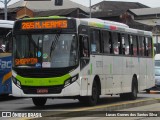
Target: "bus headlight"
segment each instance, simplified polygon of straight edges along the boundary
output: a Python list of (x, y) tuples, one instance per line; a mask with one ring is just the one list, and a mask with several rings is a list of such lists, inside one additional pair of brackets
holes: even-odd
[(69, 79), (65, 81), (65, 83), (64, 87), (68, 86), (69, 84), (70, 86), (71, 81), (70, 83), (70, 79)]
[(71, 78), (71, 81), (74, 82), (79, 78), (79, 74), (77, 74)]
[(20, 89), (21, 88), (21, 84), (20, 81), (17, 80), (17, 85)]
[(69, 79), (66, 80), (64, 86), (65, 87), (71, 84), (77, 80), (79, 76), (78, 74), (74, 76)]
[(21, 82), (16, 79), (17, 78), (12, 77), (12, 80), (15, 85), (20, 88), (21, 88)]

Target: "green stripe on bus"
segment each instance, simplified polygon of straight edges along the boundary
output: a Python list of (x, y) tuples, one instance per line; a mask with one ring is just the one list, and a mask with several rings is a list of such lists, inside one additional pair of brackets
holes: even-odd
[(90, 64), (90, 74), (92, 74), (92, 64)]
[(96, 23), (97, 27), (104, 28), (104, 24), (98, 23), (97, 24)]
[(112, 64), (110, 64), (110, 74), (112, 74)]
[(47, 17), (39, 17), (27, 18), (22, 19), (25, 20), (33, 20), (46, 19), (52, 19), (50, 18), (56, 19), (61, 18), (65, 18), (67, 17), (57, 16), (51, 16)]
[(28, 86), (50, 86), (59, 85), (63, 85), (65, 81), (66, 80), (72, 77), (68, 74), (65, 75), (60, 77), (46, 78), (28, 78), (22, 77), (18, 75), (16, 77), (17, 80), (21, 82), (21, 85)]

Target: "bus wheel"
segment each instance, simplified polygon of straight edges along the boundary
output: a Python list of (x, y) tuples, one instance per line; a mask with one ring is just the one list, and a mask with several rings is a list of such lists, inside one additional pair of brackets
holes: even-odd
[(150, 93), (150, 89), (146, 89), (146, 93)]
[(130, 100), (134, 100), (137, 99), (138, 88), (138, 84), (136, 78), (134, 76), (132, 83), (132, 90), (130, 94), (129, 92), (129, 96), (128, 96)]
[(47, 98), (39, 97), (35, 97), (33, 98), (32, 99), (32, 100), (35, 106), (41, 107), (44, 106), (47, 100)]
[(121, 94), (120, 95), (120, 99), (123, 100), (127, 100), (128, 98), (128, 93), (123, 93)]
[(99, 98), (99, 95), (98, 86), (94, 80), (94, 82), (92, 88), (92, 95), (90, 96), (81, 97), (80, 96), (79, 101), (84, 103), (85, 104), (89, 106), (93, 106), (96, 105)]
[(8, 97), (10, 95), (8, 94), (3, 94), (0, 96), (4, 97)]

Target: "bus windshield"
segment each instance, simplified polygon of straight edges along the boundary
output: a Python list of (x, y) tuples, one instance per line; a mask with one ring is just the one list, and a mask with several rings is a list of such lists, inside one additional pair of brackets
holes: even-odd
[(13, 40), (13, 47), (14, 51), (13, 56), (15, 60), (13, 66), (16, 67), (29, 67), (56, 68), (61, 68), (75, 66), (78, 64), (78, 54), (76, 34), (61, 34), (57, 33), (55, 34), (25, 34), (15, 35), (14, 39)]
[[(6, 51), (6, 46), (7, 40), (6, 36), (9, 32), (11, 29), (12, 28), (0, 28), (0, 53), (4, 53), (9, 51)], [(8, 46), (9, 47), (12, 45)], [(11, 42), (10, 43), (11, 45)]]
[(155, 68), (155, 76), (160, 76), (160, 66), (159, 68)]
[(155, 66), (160, 67), (160, 60), (155, 60)]

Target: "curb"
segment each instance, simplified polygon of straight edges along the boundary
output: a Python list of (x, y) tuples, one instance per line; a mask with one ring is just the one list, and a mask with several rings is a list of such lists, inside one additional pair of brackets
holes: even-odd
[[(117, 111), (122, 109), (126, 109), (129, 108), (142, 106), (147, 105), (158, 103), (160, 103), (160, 98), (154, 98), (150, 99), (141, 100), (127, 101), (122, 101), (121, 103), (117, 103), (108, 105), (102, 105), (91, 107), (87, 107), (79, 109), (74, 109), (71, 111), (62, 111), (64, 112), (60, 111), (59, 112), (55, 111), (46, 111), (46, 112), (42, 111), (43, 116), (42, 118), (34, 118), (34, 120), (44, 120), (48, 118), (53, 118), (51, 119), (55, 118), (57, 120), (65, 119), (67, 116), (67, 118), (72, 117), (80, 117), (89, 116), (102, 117), (102, 114), (104, 114), (104, 116), (107, 111)], [(97, 114), (101, 114), (100, 116)], [(44, 112), (44, 115), (43, 113)]]

